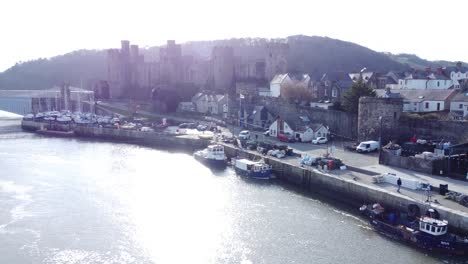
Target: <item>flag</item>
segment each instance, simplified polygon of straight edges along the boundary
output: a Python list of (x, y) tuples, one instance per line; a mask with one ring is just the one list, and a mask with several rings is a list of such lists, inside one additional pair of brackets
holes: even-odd
[(240, 99), (245, 99), (244, 95), (242, 94), (240, 94)]

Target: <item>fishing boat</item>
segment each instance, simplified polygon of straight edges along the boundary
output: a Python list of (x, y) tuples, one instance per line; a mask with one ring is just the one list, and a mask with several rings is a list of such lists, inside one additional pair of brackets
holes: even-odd
[(272, 168), (271, 165), (267, 164), (263, 161), (253, 161), (246, 159), (237, 159), (233, 161), (233, 165), (235, 170), (237, 174), (250, 177), (250, 178), (259, 179), (270, 179), (271, 177)]
[(73, 130), (65, 131), (54, 130), (50, 130), (43, 128), (45, 129), (39, 129), (35, 132), (42, 135), (60, 137), (72, 137), (75, 135)]
[(424, 216), (419, 216), (419, 207), (413, 204), (408, 207), (408, 212), (401, 212), (397, 210), (387, 210), (379, 204), (363, 205), (359, 210), (368, 217), (372, 226), (379, 232), (387, 236), (407, 243), (425, 250), (446, 254), (455, 255), (464, 255), (468, 254), (468, 238), (463, 238), (457, 235), (448, 232), (448, 221), (439, 219), (439, 213), (434, 209), (429, 209)]
[(193, 154), (195, 159), (206, 165), (210, 167), (218, 168), (222, 168), (226, 167), (227, 163), (227, 159), (225, 154), (224, 151), (224, 147), (220, 145), (210, 145), (205, 149), (198, 151), (197, 151)]

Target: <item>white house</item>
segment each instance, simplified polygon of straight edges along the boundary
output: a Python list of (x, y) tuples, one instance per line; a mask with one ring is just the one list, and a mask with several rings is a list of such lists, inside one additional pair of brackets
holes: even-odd
[(295, 132), (295, 136), (296, 140), (303, 142), (310, 142), (314, 139), (318, 137), (327, 137), (328, 135), (328, 128), (324, 126), (321, 124), (309, 124), (311, 125), (301, 127), (296, 130)]
[(449, 110), (450, 106), (450, 102), (453, 97), (457, 94), (457, 90), (452, 89), (444, 90), (411, 90), (397, 89), (395, 90), (386, 91), (382, 90), (376, 90), (377, 96), (384, 97), (389, 92), (394, 96), (403, 98), (403, 112), (429, 112)]
[(260, 96), (275, 97), (280, 97), (281, 93), (281, 88), (286, 86), (292, 84), (292, 80), (287, 73), (285, 74), (278, 74), (272, 79), (270, 83), (270, 87), (269, 91), (264, 89), (258, 91)]
[(269, 126), (270, 136), (275, 137), (276, 137), (280, 134), (286, 134), (286, 133), (290, 134), (294, 134), (294, 131), (285, 121), (278, 118)]
[(460, 92), (452, 98), (450, 105), (450, 111), (454, 119), (460, 120), (468, 118), (468, 92)]
[(225, 95), (214, 95), (210, 94), (198, 93), (192, 99), (192, 101), (195, 105), (195, 109), (197, 112), (204, 113), (219, 114), (223, 114), (226, 110), (227, 112), (227, 99)]
[(195, 104), (192, 102), (180, 102), (177, 110), (181, 112), (195, 112)]
[(408, 75), (403, 79), (399, 79), (399, 83), (398, 88), (401, 89), (429, 90), (442, 90), (451, 88), (454, 84), (453, 80), (441, 74), (435, 73), (419, 74), (413, 73)]

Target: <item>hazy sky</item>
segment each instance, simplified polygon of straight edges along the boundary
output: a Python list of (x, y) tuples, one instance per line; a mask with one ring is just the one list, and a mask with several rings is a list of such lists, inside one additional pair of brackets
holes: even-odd
[(343, 0), (301, 1), (293, 0), (283, 1), (269, 0), (265, 1), (247, 0), (168, 0), (164, 1), (154, 0), (109, 1), (101, 0), (0, 0), (0, 72), (17, 62), (26, 60), (63, 54), (78, 49), (102, 49), (120, 46), (120, 39), (126, 39), (143, 47), (163, 44), (168, 39), (174, 39), (178, 42), (193, 40), (207, 40), (237, 37), (260, 37), (273, 38), (299, 34), (325, 36), (353, 42), (378, 51), (388, 51), (394, 53), (413, 53), (427, 59), (461, 60), (468, 61), (468, 24), (466, 20), (468, 13), (468, 1), (464, 0)]

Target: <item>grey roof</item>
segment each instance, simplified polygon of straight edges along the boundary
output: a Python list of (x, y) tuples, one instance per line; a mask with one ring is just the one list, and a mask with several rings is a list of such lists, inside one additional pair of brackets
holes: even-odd
[(468, 91), (461, 91), (456, 95), (454, 97), (451, 101), (454, 102), (468, 102)]
[(324, 74), (323, 74), (321, 78), (321, 81), (330, 81), (334, 82), (343, 80), (350, 81), (351, 81), (351, 79), (349, 75), (344, 72), (328, 72)]
[(322, 127), (326, 127), (322, 125), (324, 124), (319, 124), (313, 123), (315, 124), (310, 124), (309, 126), (313, 131), (317, 131), (318, 130)]
[[(400, 89), (393, 89), (389, 92), (399, 94), (404, 100), (408, 100), (413, 102), (434, 101), (444, 101), (457, 92), (457, 91), (452, 89), (444, 90), (416, 90), (410, 89), (412, 90)], [(375, 90), (378, 97), (384, 97), (387, 91), (385, 90)]]

